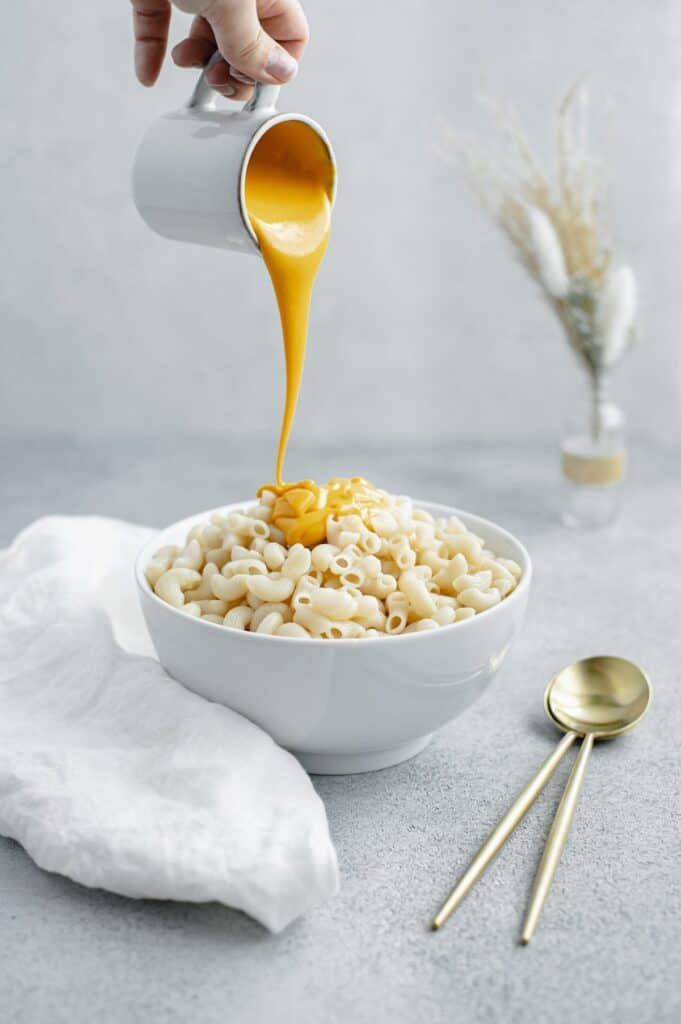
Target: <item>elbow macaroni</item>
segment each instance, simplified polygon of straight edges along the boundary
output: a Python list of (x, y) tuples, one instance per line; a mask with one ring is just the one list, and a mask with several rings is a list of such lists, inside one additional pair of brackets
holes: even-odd
[(272, 521), (275, 496), (265, 489), (252, 508), (211, 516), (210, 521), (191, 528), (183, 547), (166, 546), (157, 551), (145, 569), (147, 581), (158, 597), (189, 616), (233, 629), (287, 638), (349, 639), (392, 636), (433, 630), (470, 619), (503, 601), (516, 587), (523, 571), (515, 561), (497, 556), (455, 516), (435, 519), (427, 511), (413, 508), (411, 500), (381, 493), (383, 502), (365, 517), (354, 514), (327, 517), (325, 541), (309, 548), (299, 542), (287, 548), (285, 536)]

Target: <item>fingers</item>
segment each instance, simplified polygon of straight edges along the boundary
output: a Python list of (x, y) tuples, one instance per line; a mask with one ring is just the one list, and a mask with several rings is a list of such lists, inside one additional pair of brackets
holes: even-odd
[[(203, 38), (194, 34), (194, 25), (189, 36), (174, 47), (171, 54), (173, 61), (177, 66), (185, 68), (205, 66), (217, 48), (214, 36), (208, 25), (204, 22), (209, 34)], [(194, 20), (203, 22), (201, 17)]]
[(209, 85), (224, 96), (231, 99), (240, 100), (248, 99), (252, 93), (253, 82), (240, 75), (222, 59), (206, 71), (206, 80)]
[(287, 51), (299, 62), (309, 41), (309, 28), (304, 12), (298, 0), (269, 0), (260, 0), (257, 5), (261, 23), (269, 36), (284, 46)]
[(214, 34), (207, 21), (202, 16), (198, 16), (193, 19), (188, 37), (176, 45), (172, 51), (172, 59), (179, 67), (202, 67), (206, 64), (217, 48)]
[(142, 85), (152, 86), (158, 78), (166, 50), (171, 13), (170, 0), (131, 0), (133, 9), (133, 24), (135, 43), (134, 59), (136, 75)]
[[(260, 0), (256, 6), (256, 0), (213, 0), (202, 13), (213, 30), (218, 47), (226, 62), (242, 74), (257, 81), (273, 84), (279, 84), (291, 80), (297, 72), (297, 60), (294, 54), (301, 55), (308, 38), (307, 26), (302, 10), (296, 0)], [(267, 32), (270, 27), (281, 35), (281, 44)]]
[[(179, 67), (204, 67), (216, 51), (217, 46), (213, 32), (205, 19), (197, 16), (193, 22), (188, 37), (173, 48), (172, 59)], [(207, 83), (225, 97), (237, 100), (247, 100), (251, 95), (253, 82), (234, 72), (225, 61), (221, 60), (209, 69), (206, 75)]]

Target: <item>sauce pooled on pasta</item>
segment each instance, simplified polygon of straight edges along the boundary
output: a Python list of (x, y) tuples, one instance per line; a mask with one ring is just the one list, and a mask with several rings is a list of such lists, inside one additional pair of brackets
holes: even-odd
[(258, 490), (258, 497), (265, 491), (272, 491), (276, 496), (272, 514), (272, 522), (284, 533), (289, 547), (299, 542), (310, 548), (326, 540), (326, 523), (329, 516), (338, 517), (353, 514), (358, 515), (367, 523), (369, 511), (384, 503), (384, 496), (367, 481), (360, 477), (347, 478), (334, 478), (325, 485), (320, 485), (310, 480), (290, 484), (274, 485), (265, 485)]

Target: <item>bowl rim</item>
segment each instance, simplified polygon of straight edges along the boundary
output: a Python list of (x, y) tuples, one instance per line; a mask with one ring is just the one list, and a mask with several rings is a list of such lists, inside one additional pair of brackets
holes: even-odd
[[(455, 507), (415, 498), (411, 499), (415, 507), (422, 508), (434, 514), (456, 515), (465, 521), (469, 520), (502, 534), (521, 554), (523, 574), (516, 588), (498, 604), (471, 618), (433, 629), (414, 633), (358, 638), (284, 637), (274, 635), (253, 633), (246, 630), (235, 629), (190, 616), (159, 598), (148, 583), (143, 569), (153, 554), (148, 551), (156, 542), (159, 536), (177, 528), (189, 529), (198, 521), (209, 518), (215, 512), (223, 512), (246, 508), (257, 503), (252, 497), (245, 501), (230, 502), (186, 517), (157, 530), (142, 546), (136, 557), (134, 569), (136, 583), (142, 597), (149, 598), (166, 612), (176, 615), (185, 623), (192, 623), (198, 628), (208, 628), (220, 631), (228, 636), (247, 636), (253, 639), (247, 642), (277, 642), (289, 644), (324, 646), (323, 650), (339, 644), (363, 648), (368, 644), (383, 643), (387, 641), (424, 641), (433, 634), (439, 636), (452, 630), (479, 628), (480, 620), (489, 621), (489, 617), (501, 613), (522, 598), (529, 590), (533, 571), (532, 562), (528, 551), (515, 535), (494, 521)], [(475, 527), (466, 522), (467, 527), (475, 532)]]

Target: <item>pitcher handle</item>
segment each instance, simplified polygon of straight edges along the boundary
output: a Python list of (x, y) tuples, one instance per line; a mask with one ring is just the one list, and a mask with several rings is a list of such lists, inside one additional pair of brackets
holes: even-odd
[[(211, 111), (216, 109), (217, 103), (217, 93), (205, 80), (206, 71), (222, 59), (220, 52), (216, 51), (212, 56), (201, 74), (187, 105), (188, 109)], [(275, 109), (280, 89), (278, 86), (256, 82), (252, 96), (241, 110), (245, 112), (251, 112)]]

